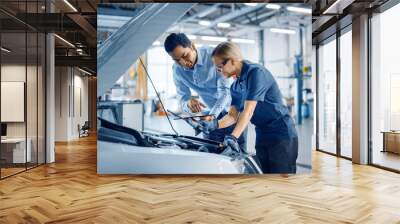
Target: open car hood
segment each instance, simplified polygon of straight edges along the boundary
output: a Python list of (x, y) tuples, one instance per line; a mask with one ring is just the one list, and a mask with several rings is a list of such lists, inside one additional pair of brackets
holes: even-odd
[(133, 174), (242, 174), (246, 173), (257, 174), (262, 173), (258, 165), (251, 156), (242, 154), (234, 153), (220, 146), (218, 142), (191, 136), (187, 136), (170, 134), (162, 134), (146, 132), (142, 132), (116, 124), (100, 118), (99, 119), (101, 123), (98, 133), (98, 173), (103, 174), (114, 173)]

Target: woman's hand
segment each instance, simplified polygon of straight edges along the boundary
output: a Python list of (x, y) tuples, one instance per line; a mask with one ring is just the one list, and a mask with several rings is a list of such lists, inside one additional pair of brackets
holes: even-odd
[(238, 139), (234, 136), (232, 135), (229, 135), (225, 136), (223, 144), (226, 147), (230, 147), (232, 150), (237, 152), (240, 153), (241, 151), (240, 147), (238, 143)]

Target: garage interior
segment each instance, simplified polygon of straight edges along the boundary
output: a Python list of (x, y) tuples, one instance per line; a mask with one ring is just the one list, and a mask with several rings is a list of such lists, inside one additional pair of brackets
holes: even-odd
[[(165, 51), (163, 45), (165, 38), (171, 33), (184, 32), (197, 47), (214, 47), (220, 42), (230, 40), (240, 46), (245, 59), (265, 65), (276, 78), (292, 117), (296, 120), (299, 134), (299, 152), (297, 162), (298, 173), (309, 173), (311, 169), (311, 136), (313, 132), (313, 82), (311, 72), (312, 61), (311, 34), (311, 10), (298, 4), (283, 6), (276, 4), (188, 4), (186, 8), (181, 5), (162, 8), (151, 8), (144, 5), (125, 4), (100, 4), (98, 8), (98, 41), (101, 43), (99, 47), (99, 68), (105, 76), (99, 76), (99, 91), (101, 99), (98, 104), (99, 117), (136, 130), (163, 133), (174, 133), (174, 128), (179, 135), (195, 136), (195, 130), (182, 120), (170, 119), (173, 124), (171, 128), (163, 108), (151, 108), (160, 103), (155, 91), (160, 93), (162, 103), (167, 111), (171, 111), (178, 114), (182, 113), (177, 95), (172, 72), (173, 61)], [(254, 126), (250, 124), (247, 134), (247, 152), (255, 155), (255, 133)], [(146, 20), (146, 26), (141, 26), (139, 22), (127, 24), (132, 17), (126, 16), (130, 12), (139, 16), (133, 16), (133, 21), (142, 19), (145, 15), (157, 15)], [(99, 144), (99, 165), (101, 169), (103, 162), (102, 158), (103, 150)], [(131, 57), (123, 57), (125, 49), (133, 49), (130, 53)], [(154, 82), (155, 89), (147, 79), (148, 74)], [(175, 21), (180, 13), (184, 15), (171, 25), (169, 21)], [(144, 108), (144, 114), (137, 114), (138, 108)], [(140, 58), (145, 61), (144, 65), (136, 58)], [(192, 97), (198, 97), (197, 93), (193, 92)], [(113, 162), (107, 159), (107, 166)], [(115, 52), (118, 47), (122, 53)]]

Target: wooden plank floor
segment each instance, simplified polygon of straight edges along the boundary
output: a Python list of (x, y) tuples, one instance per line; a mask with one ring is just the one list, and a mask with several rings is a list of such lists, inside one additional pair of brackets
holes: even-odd
[(67, 144), (56, 144), (56, 163), (40, 167), (7, 179), (0, 181), (0, 223), (180, 223), (374, 223), (400, 223), (400, 175), (368, 166), (352, 165), (350, 161), (340, 159), (321, 153), (313, 152), (313, 172), (309, 175), (297, 175), (286, 178), (279, 176), (163, 176), (96, 175), (96, 141), (94, 136)]

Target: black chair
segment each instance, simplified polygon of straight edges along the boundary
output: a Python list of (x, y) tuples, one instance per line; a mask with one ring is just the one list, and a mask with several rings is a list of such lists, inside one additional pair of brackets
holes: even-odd
[(82, 126), (78, 125), (79, 138), (83, 137), (87, 137), (89, 134), (90, 124), (89, 126), (89, 121), (85, 121), (85, 122)]

